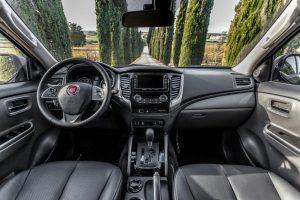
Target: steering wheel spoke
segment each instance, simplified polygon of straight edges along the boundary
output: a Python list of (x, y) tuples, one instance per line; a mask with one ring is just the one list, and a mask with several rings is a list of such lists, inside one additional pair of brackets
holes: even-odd
[(63, 112), (63, 116), (62, 121), (65, 123), (74, 123), (80, 121), (83, 114), (84, 113), (76, 114), (78, 115), (73, 115), (67, 114)]
[(52, 86), (50, 87), (49, 87), (46, 89), (44, 91), (41, 95), (41, 99), (48, 100), (56, 100), (58, 95), (59, 91), (63, 86)]
[(104, 91), (106, 91), (106, 88), (104, 88), (97, 86), (93, 86), (92, 89), (92, 101), (102, 102), (105, 98), (107, 94), (108, 93)]

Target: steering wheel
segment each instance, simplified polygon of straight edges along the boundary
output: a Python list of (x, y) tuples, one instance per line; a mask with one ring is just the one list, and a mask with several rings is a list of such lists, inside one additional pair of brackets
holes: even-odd
[[(56, 64), (47, 71), (42, 78), (39, 84), (37, 94), (37, 100), (38, 106), (41, 112), (45, 117), (49, 121), (54, 124), (61, 127), (72, 128), (82, 126), (99, 117), (106, 111), (109, 106), (110, 101), (111, 97), (111, 82), (109, 77), (105, 69), (98, 63), (87, 59), (75, 58), (71, 58), (62, 61)], [(48, 81), (53, 75), (64, 67), (76, 65), (77, 64), (84, 64), (97, 70), (102, 77), (103, 82), (102, 87), (86, 83), (81, 83), (77, 82), (67, 83), (63, 85), (55, 86), (48, 86)], [(63, 115), (62, 119), (59, 119), (52, 114), (45, 103), (50, 100), (57, 101), (62, 111)], [(86, 111), (88, 110), (89, 106), (93, 101), (98, 103), (97, 109), (85, 119), (82, 118)]]

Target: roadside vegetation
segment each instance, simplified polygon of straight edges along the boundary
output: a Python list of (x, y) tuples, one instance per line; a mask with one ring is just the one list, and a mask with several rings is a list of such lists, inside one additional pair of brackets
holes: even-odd
[(169, 60), (163, 59), (170, 54), (168, 47), (163, 42), (164, 38), (167, 38), (166, 33), (167, 28), (156, 28), (151, 30), (147, 40), (151, 56), (167, 65), (184, 67), (188, 66), (197, 65), (228, 66), (233, 66), (239, 63), (248, 54), (267, 31), (282, 12), (290, 1), (288, 0), (240, 0), (235, 9), (236, 13), (228, 33), (220, 33), (216, 34), (207, 32), (209, 24), (211, 12), (214, 4), (214, 0), (181, 0), (180, 2), (178, 15), (176, 17), (173, 37), (167, 40), (172, 40), (171, 59)]
[(141, 35), (137, 28), (128, 28), (122, 27), (122, 14), (127, 11), (127, 6), (126, 1), (120, 0), (96, 0), (97, 29), (97, 33), (99, 45), (99, 59), (103, 62), (113, 65), (117, 65), (130, 64), (141, 55), (144, 45)]
[(68, 23), (64, 14), (63, 8), (61, 0), (53, 0), (49, 1), (41, 0), (7, 0), (7, 1), (26, 24), (30, 29), (41, 41), (52, 54), (55, 57), (59, 60), (71, 57), (71, 43), (69, 38)]
[(175, 24), (170, 27), (150, 28), (148, 34), (147, 38), (143, 40), (141, 31), (136, 28), (126, 28), (122, 26), (121, 21), (122, 13), (127, 12), (127, 3), (123, 0), (95, 0), (97, 21), (97, 31), (84, 31), (79, 24), (67, 22), (62, 5), (61, 0), (53, 0), (49, 1), (41, 0), (6, 0), (20, 16), (30, 29), (41, 41), (52, 54), (59, 60), (70, 57), (83, 57), (104, 62), (113, 66), (122, 65), (128, 65), (137, 59), (141, 54), (145, 45), (149, 45), (149, 52), (152, 57), (167, 65), (184, 67), (194, 65), (233, 66), (239, 63), (253, 48), (270, 27), (285, 8), (291, 0), (240, 0), (235, 9), (236, 13), (232, 22), (228, 33), (208, 33), (208, 28), (213, 7), (215, 0), (181, 0), (178, 9)]

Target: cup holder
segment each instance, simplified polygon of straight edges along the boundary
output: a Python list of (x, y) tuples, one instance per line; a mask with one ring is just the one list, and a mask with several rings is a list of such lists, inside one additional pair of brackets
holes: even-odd
[[(143, 182), (141, 180), (135, 179), (133, 180), (132, 180), (128, 183), (128, 187), (127, 188), (128, 192), (133, 193), (137, 193), (141, 191), (143, 187)], [(141, 200), (139, 199), (137, 198), (137, 200)]]

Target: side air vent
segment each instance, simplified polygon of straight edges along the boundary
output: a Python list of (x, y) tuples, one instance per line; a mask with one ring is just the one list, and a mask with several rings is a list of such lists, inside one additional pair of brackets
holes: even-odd
[(129, 100), (130, 100), (131, 92), (130, 76), (128, 75), (121, 75), (120, 78), (120, 82), (122, 94), (123, 97)]
[(252, 83), (251, 78), (245, 77), (241, 77), (239, 78), (235, 78), (235, 82), (237, 87), (243, 87), (250, 86)]
[(177, 98), (179, 94), (181, 86), (181, 75), (173, 75), (171, 78), (171, 87), (170, 96), (171, 100), (173, 100)]

